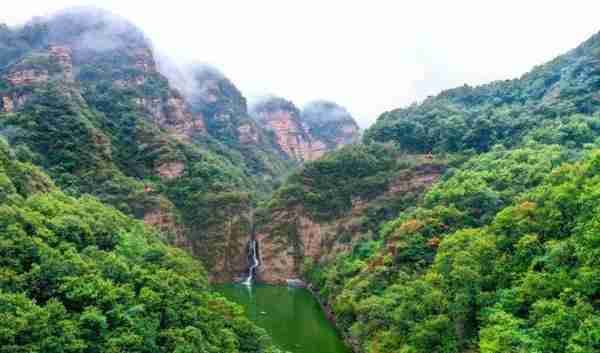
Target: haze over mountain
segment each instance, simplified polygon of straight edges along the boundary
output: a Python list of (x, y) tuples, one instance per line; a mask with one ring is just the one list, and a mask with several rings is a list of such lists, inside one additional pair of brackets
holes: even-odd
[[(416, 103), (381, 111), (375, 123), (362, 133), (348, 108), (323, 96), (300, 105), (294, 98), (272, 94), (248, 101), (237, 80), (219, 67), (195, 62), (184, 65), (156, 52), (149, 35), (126, 18), (96, 7), (77, 7), (33, 19), (20, 26), (0, 26), (0, 352), (281, 353), (389, 353), (591, 353), (600, 348), (600, 31), (580, 40), (580, 44), (519, 76), (477, 85), (458, 85)], [(222, 15), (210, 35), (227, 25), (243, 34), (240, 24)], [(340, 86), (369, 83), (351, 75), (338, 79)], [(384, 61), (391, 58), (367, 45), (359, 48)], [(272, 55), (281, 47), (270, 37), (265, 39)], [(199, 39), (185, 42), (188, 47), (203, 46)], [(371, 67), (361, 66), (360, 75), (369, 76)], [(474, 45), (463, 38), (457, 48)], [(545, 32), (538, 41), (553, 40)], [(308, 80), (317, 88), (320, 80)]]
[(0, 22), (21, 23), (36, 15), (46, 15), (69, 6), (98, 5), (130, 19), (152, 39), (159, 52), (165, 53), (179, 63), (202, 62), (215, 66), (236, 83), (250, 102), (265, 95), (274, 94), (292, 100), (300, 107), (312, 100), (327, 99), (347, 107), (362, 128), (368, 127), (381, 112), (404, 106), (445, 89), (464, 84), (476, 85), (494, 80), (518, 77), (534, 66), (540, 64), (576, 46), (581, 39), (588, 37), (596, 31), (596, 15), (600, 10), (600, 4), (593, 1), (579, 0), (541, 5), (538, 1), (525, 2), (514, 0), (492, 3), (476, 3), (466, 0), (440, 3), (432, 0), (408, 3), (380, 1), (374, 3), (312, 0), (292, 4), (266, 0), (243, 3), (236, 1), (202, 2), (175, 1), (170, 3), (149, 2), (142, 5), (127, 1), (60, 0), (43, 2), (32, 0), (22, 0), (4, 8), (0, 15)]

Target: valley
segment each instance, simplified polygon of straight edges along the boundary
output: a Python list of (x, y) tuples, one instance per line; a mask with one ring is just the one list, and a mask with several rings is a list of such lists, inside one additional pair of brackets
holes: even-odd
[(268, 95), (250, 104), (234, 82), (214, 67), (196, 64), (178, 68), (156, 53), (149, 38), (130, 21), (98, 8), (77, 8), (12, 27), (0, 25), (0, 316), (0, 352), (46, 352), (383, 353), (387, 352), (486, 353), (521, 352), (585, 353), (600, 351), (600, 240), (600, 33), (548, 63), (536, 67), (519, 78), (446, 90), (421, 102), (382, 113), (374, 124), (362, 132), (346, 107), (321, 99), (300, 107), (286, 98)]
[(346, 347), (336, 331), (335, 327), (328, 321), (318, 303), (306, 289), (293, 287), (268, 285), (262, 284), (251, 286), (229, 284), (216, 286), (216, 290), (232, 301), (243, 306), (248, 317), (259, 326), (265, 328), (273, 338), (275, 344), (285, 350), (294, 353), (351, 353), (350, 349)]

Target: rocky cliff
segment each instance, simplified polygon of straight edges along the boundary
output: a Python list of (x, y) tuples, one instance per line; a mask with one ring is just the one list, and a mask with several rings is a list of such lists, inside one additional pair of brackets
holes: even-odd
[[(49, 171), (58, 184), (73, 195), (92, 194), (162, 230), (175, 244), (192, 250), (210, 248), (206, 229), (193, 227), (193, 220), (202, 209), (189, 200), (197, 196), (217, 195), (239, 190), (252, 191), (258, 183), (250, 167), (239, 154), (216, 142), (219, 137), (209, 135), (202, 112), (193, 109), (191, 101), (159, 71), (151, 44), (137, 28), (127, 21), (105, 11), (94, 9), (75, 9), (51, 17), (38, 19), (16, 29), (0, 26), (0, 47), (13, 49), (0, 53), (0, 129), (11, 145), (20, 151), (20, 158), (39, 165)], [(211, 215), (215, 223), (211, 232), (217, 233), (218, 225), (226, 226), (218, 215)], [(253, 129), (240, 129), (252, 139)]]
[[(292, 103), (281, 100), (265, 104), (258, 112), (262, 118), (257, 120), (249, 113), (246, 100), (231, 80), (217, 70), (204, 66), (191, 67), (186, 82), (181, 85), (164, 75), (149, 41), (140, 30), (127, 21), (101, 10), (77, 9), (31, 22), (23, 28), (3, 29), (0, 45), (19, 49), (0, 53), (0, 129), (22, 159), (45, 168), (63, 189), (74, 195), (91, 194), (161, 230), (170, 241), (191, 251), (206, 263), (214, 281), (231, 281), (247, 270), (247, 245), (253, 233), (253, 210), (260, 199), (265, 199), (279, 181), (300, 163), (318, 159), (328, 152), (355, 141), (358, 129), (349, 114), (333, 119), (343, 109), (333, 104), (327, 107), (319, 106), (319, 113), (298, 110)], [(323, 247), (318, 230), (321, 225), (299, 210), (289, 209), (288, 213), (273, 213), (274, 220), (280, 221), (298, 214), (302, 234), (303, 252), (318, 259)], [(263, 231), (256, 236), (265, 240), (265, 263), (276, 271), (286, 271), (288, 267), (271, 265), (268, 259), (287, 261), (285, 257), (278, 257)], [(295, 272), (299, 264), (293, 262), (288, 268)], [(24, 33), (33, 34), (24, 42)]]
[[(287, 157), (299, 163), (315, 160), (321, 157), (327, 152), (357, 141), (359, 136), (359, 130), (354, 120), (348, 112), (333, 103), (327, 103), (327, 106), (316, 103), (310, 104), (305, 111), (301, 111), (290, 101), (277, 97), (271, 97), (256, 104), (252, 109), (253, 115), (260, 125), (274, 133), (277, 144)], [(345, 116), (333, 117), (341, 111), (345, 112)]]
[(357, 142), (360, 137), (360, 130), (356, 122), (350, 113), (343, 107), (333, 102), (321, 100), (310, 102), (303, 107), (301, 114), (301, 120), (314, 140), (320, 141), (326, 145), (327, 150), (334, 150), (343, 146)]
[(260, 266), (257, 272), (258, 280), (269, 283), (286, 283), (287, 279), (301, 278), (307, 261), (316, 263), (330, 260), (342, 254), (351, 252), (359, 240), (370, 240), (378, 230), (366, 221), (372, 214), (379, 214), (385, 219), (396, 216), (400, 209), (398, 204), (406, 204), (408, 200), (415, 202), (440, 176), (445, 169), (444, 165), (429, 161), (424, 158), (423, 163), (400, 172), (395, 175), (384, 191), (374, 198), (366, 197), (357, 197), (353, 199), (351, 209), (340, 216), (327, 220), (316, 219), (302, 204), (291, 207), (270, 209), (267, 215), (257, 227), (256, 238), (260, 245)]

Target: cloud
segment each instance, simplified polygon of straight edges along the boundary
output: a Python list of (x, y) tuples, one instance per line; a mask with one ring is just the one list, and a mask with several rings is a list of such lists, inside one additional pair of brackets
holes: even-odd
[[(157, 48), (168, 55), (179, 65), (198, 61), (210, 64), (232, 79), (249, 100), (273, 92), (300, 105), (319, 99), (334, 101), (348, 108), (362, 127), (368, 126), (383, 111), (406, 105), (447, 88), (467, 83), (474, 85), (494, 80), (517, 77), (532, 68), (574, 47), (600, 29), (597, 20), (600, 2), (577, 0), (568, 2), (550, 1), (541, 6), (539, 1), (508, 0), (501, 2), (476, 2), (468, 0), (445, 2), (430, 0), (415, 2), (376, 0), (368, 2), (351, 2), (342, 0), (289, 2), (262, 0), (243, 2), (232, 0), (205, 2), (176, 1), (143, 3), (118, 0), (89, 1), (59, 0), (48, 1), (20, 0), (3, 9), (0, 18), (12, 23), (76, 4), (96, 4), (133, 21), (153, 40)], [(101, 48), (112, 43), (95, 43)]]

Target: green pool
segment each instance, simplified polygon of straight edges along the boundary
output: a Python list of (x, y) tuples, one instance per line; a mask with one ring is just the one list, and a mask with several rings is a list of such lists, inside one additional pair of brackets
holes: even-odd
[(217, 285), (215, 289), (231, 300), (242, 305), (245, 309), (248, 317), (258, 325), (266, 329), (278, 346), (283, 349), (295, 353), (351, 353), (350, 349), (345, 345), (333, 326), (327, 319), (318, 303), (307, 289), (281, 286), (255, 284), (251, 287), (238, 284)]

